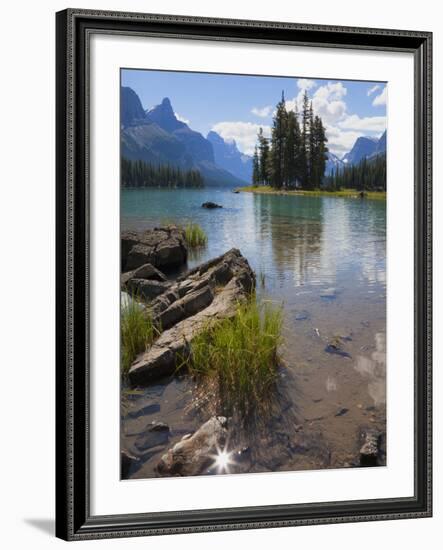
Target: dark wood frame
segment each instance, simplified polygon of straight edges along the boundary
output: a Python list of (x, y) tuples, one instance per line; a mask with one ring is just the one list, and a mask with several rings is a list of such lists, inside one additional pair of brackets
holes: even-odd
[[(56, 536), (67, 540), (258, 528), (342, 522), (428, 517), (432, 514), (431, 411), (432, 247), (431, 232), (432, 60), (432, 33), (425, 32), (202, 18), (193, 17), (69, 9), (56, 14), (56, 143), (56, 226), (57, 231), (56, 246), (56, 327)], [(89, 180), (89, 38), (93, 33), (158, 36), (182, 38), (298, 45), (332, 48), (345, 48), (413, 52), (415, 68), (415, 398), (415, 492), (414, 497), (325, 503), (248, 507), (224, 509), (102, 516), (91, 516), (89, 506), (89, 312), (88, 192)]]

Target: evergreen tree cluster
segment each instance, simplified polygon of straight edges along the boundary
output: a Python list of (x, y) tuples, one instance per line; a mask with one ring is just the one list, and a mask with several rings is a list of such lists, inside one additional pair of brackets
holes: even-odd
[(335, 169), (330, 176), (328, 176), (325, 183), (328, 188), (332, 190), (339, 190), (343, 188), (348, 189), (355, 189), (359, 191), (386, 191), (386, 154), (380, 154), (371, 159), (363, 158), (359, 163)]
[(177, 167), (166, 164), (160, 165), (155, 165), (139, 160), (134, 161), (122, 158), (121, 163), (121, 181), (123, 187), (151, 187), (174, 188), (184, 188), (189, 187), (196, 188), (200, 188), (204, 187), (204, 179), (199, 170), (195, 169), (184, 170)]
[(301, 114), (296, 106), (295, 110), (287, 110), (283, 92), (281, 100), (277, 105), (270, 139), (265, 137), (261, 127), (258, 136), (258, 142), (254, 151), (252, 180), (254, 185), (269, 185), (278, 189), (284, 188), (288, 189), (293, 188), (312, 189), (319, 188), (323, 181), (326, 165), (328, 149), (326, 145), (327, 141), (324, 125), (320, 117), (314, 114), (312, 103), (305, 90)]

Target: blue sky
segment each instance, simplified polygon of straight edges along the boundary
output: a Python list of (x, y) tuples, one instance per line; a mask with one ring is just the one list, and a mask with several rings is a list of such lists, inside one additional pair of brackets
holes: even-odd
[(314, 110), (322, 118), (326, 127), (330, 151), (341, 157), (351, 148), (357, 138), (363, 135), (377, 137), (386, 129), (386, 110), (387, 88), (386, 83), (288, 77), (229, 75), (202, 73), (122, 69), (121, 74), (122, 85), (131, 87), (139, 96), (145, 109), (149, 109), (160, 103), (164, 97), (169, 97), (177, 116), (192, 128), (206, 136), (210, 130), (215, 130), (227, 140), (235, 139), (239, 149), (246, 153), (252, 154), (258, 128), (263, 127), (265, 134), (269, 134), (272, 123), (272, 113), (284, 90), (288, 109), (300, 102), (305, 89), (313, 102)]

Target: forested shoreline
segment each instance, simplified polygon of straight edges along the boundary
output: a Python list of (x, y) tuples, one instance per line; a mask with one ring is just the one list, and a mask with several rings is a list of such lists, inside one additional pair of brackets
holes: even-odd
[(121, 164), (121, 182), (123, 187), (152, 187), (175, 188), (200, 188), (204, 187), (204, 179), (199, 170), (193, 169), (184, 170), (168, 164), (156, 165), (139, 160), (129, 160), (122, 157)]
[(352, 188), (358, 191), (386, 191), (386, 154), (381, 154), (369, 159), (363, 158), (359, 163), (335, 169), (331, 175), (325, 178), (325, 186), (328, 190), (335, 191)]

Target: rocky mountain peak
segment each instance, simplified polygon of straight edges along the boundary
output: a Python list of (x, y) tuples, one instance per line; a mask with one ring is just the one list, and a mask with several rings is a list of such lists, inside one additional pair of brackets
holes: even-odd
[(165, 97), (160, 104), (154, 107), (146, 113), (147, 118), (168, 132), (171, 132), (186, 126), (183, 122), (179, 121), (176, 117), (170, 100), (168, 97)]

